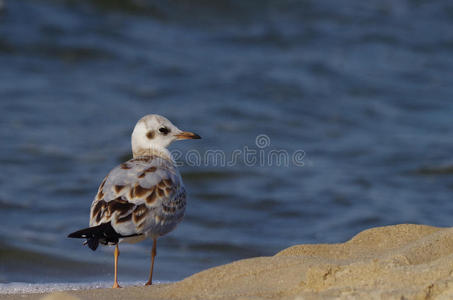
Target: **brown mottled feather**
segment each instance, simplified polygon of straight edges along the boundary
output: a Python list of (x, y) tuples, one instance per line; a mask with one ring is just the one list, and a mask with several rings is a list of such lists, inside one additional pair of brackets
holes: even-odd
[(143, 197), (149, 193), (150, 191), (150, 189), (143, 188), (140, 184), (137, 184), (134, 188), (134, 196), (137, 197)]
[(131, 221), (132, 215), (133, 214), (127, 214), (126, 216), (118, 218), (116, 220), (117, 223), (123, 223)]
[(126, 163), (124, 163), (120, 165), (120, 168), (123, 169), (128, 170), (126, 169), (130, 169), (133, 168)]
[(92, 205), (90, 226), (95, 226), (110, 221), (114, 230), (123, 235), (140, 234), (148, 233), (152, 236), (159, 236), (171, 231), (182, 218), (185, 208), (185, 193), (179, 173), (171, 161), (158, 156), (151, 156), (134, 158), (120, 165), (111, 171), (101, 184), (97, 195)]
[(96, 196), (96, 199), (99, 200), (103, 199), (104, 195), (102, 188), (101, 190), (100, 188)]
[(115, 192), (118, 194), (124, 189), (125, 185), (115, 185), (114, 188)]
[(135, 207), (135, 204), (131, 203), (126, 200), (122, 198), (117, 198), (113, 200), (112, 200), (107, 203), (108, 207), (108, 210), (111, 216), (114, 212), (118, 212), (119, 215), (123, 215), (127, 213), (134, 207)]
[(139, 222), (145, 218), (147, 214), (146, 214), (148, 210), (145, 204), (140, 204), (142, 205), (137, 206), (135, 210), (134, 209), (132, 216), (133, 214), (133, 219), (135, 223), (141, 223)]
[(153, 166), (149, 168), (144, 171), (145, 172), (154, 172), (158, 169), (157, 168)]
[(150, 194), (146, 199), (147, 204), (152, 204), (157, 200), (157, 196), (154, 188), (153, 190)]

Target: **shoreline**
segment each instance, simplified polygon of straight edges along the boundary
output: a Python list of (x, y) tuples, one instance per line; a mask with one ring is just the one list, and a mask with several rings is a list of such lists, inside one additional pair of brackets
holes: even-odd
[(453, 298), (453, 228), (440, 228), (423, 225), (402, 224), (398, 225), (373, 228), (361, 232), (345, 243), (333, 244), (312, 244), (292, 246), (270, 257), (260, 257), (245, 259), (202, 271), (178, 282), (157, 284), (150, 287), (139, 286), (127, 287), (118, 290), (109, 288), (66, 291), (62, 293), (44, 294), (4, 294), (0, 297), (5, 300), (18, 299), (84, 299), (103, 300), (126, 299), (216, 299), (345, 299), (363, 298), (384, 299), (443, 299)]

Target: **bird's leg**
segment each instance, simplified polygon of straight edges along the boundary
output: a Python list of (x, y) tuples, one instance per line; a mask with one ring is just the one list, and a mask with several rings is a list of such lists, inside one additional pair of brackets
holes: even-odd
[(151, 262), (150, 273), (149, 278), (146, 284), (144, 285), (152, 285), (152, 278), (153, 274), (154, 262), (156, 254), (157, 238), (153, 238), (153, 245), (151, 253)]
[(118, 261), (119, 253), (120, 255), (118, 244), (117, 244), (115, 248), (114, 255), (114, 283), (112, 287), (113, 288), (121, 288), (118, 283), (117, 278)]

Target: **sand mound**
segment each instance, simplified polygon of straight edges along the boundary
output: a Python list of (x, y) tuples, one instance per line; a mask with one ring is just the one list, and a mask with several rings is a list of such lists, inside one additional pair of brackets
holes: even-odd
[(202, 299), (231, 298), (296, 298), (307, 299), (330, 298), (349, 298), (418, 299), (426, 299), (436, 297), (453, 298), (453, 229), (443, 229), (420, 225), (399, 225), (371, 229), (364, 231), (345, 243), (338, 244), (305, 245), (295, 246), (282, 251), (275, 256), (249, 259), (204, 271), (165, 288), (165, 293), (159, 295), (174, 298), (198, 297)]
[(177, 283), (154, 286), (150, 288), (142, 287), (127, 288), (120, 291), (105, 289), (87, 291), (67, 292), (83, 299), (225, 299), (448, 299), (453, 299), (453, 228), (438, 228), (420, 225), (397, 225), (370, 229), (362, 232), (345, 243), (337, 244), (303, 245), (291, 247), (271, 257), (262, 257), (243, 260), (226, 265), (206, 270)]

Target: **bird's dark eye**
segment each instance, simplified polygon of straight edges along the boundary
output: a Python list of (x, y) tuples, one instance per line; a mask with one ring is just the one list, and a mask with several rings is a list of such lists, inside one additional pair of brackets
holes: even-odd
[(171, 131), (169, 129), (165, 127), (161, 127), (160, 129), (159, 127), (159, 132), (163, 133), (165, 135), (169, 133)]

